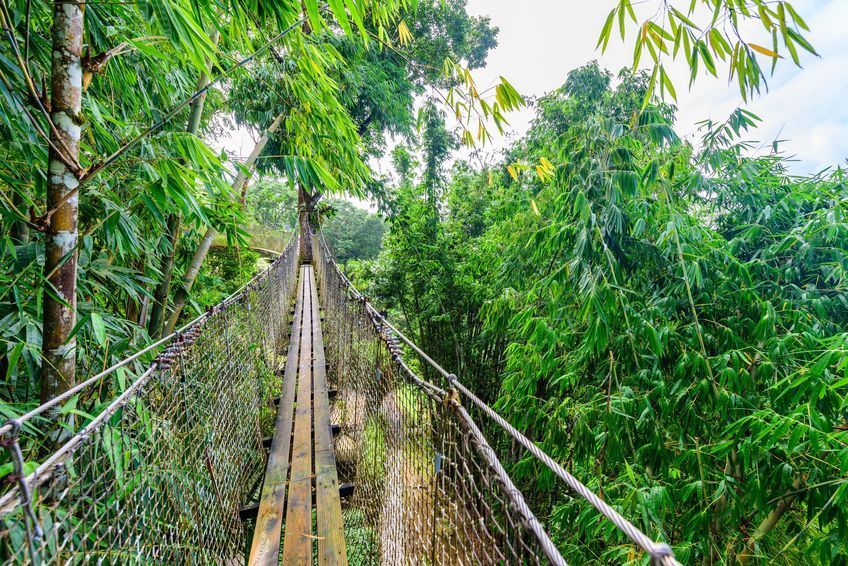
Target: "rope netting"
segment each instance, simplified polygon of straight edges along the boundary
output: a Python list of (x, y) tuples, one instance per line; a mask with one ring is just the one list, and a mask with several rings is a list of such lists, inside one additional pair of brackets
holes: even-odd
[[(273, 429), (290, 324), (289, 315), (297, 277), (299, 238), (295, 237), (280, 257), (243, 289), (174, 333), (84, 382), (66, 394), (0, 427), (0, 438), (15, 467), (14, 481), (0, 489), (0, 559), (5, 563), (148, 563), (243, 564), (253, 527), (239, 517), (246, 503), (258, 499), (267, 453), (262, 441)], [(497, 447), (509, 442), (523, 447), (621, 530), (656, 563), (676, 564), (669, 548), (650, 539), (581, 484), (392, 326), (350, 283), (336, 265), (321, 233), (311, 238), (321, 306), (329, 385), (336, 390), (330, 420), (341, 427), (334, 441), (339, 481), (353, 483), (353, 494), (342, 501), (348, 562), (355, 564), (566, 563), (482, 432), (480, 423), (495, 424)], [(437, 383), (420, 378), (427, 366), (443, 379)], [(24, 459), (43, 462), (33, 471), (25, 469)]]
[[(262, 477), (265, 457), (261, 436), (270, 430), (274, 414), (272, 399), (279, 391), (278, 371), (288, 338), (288, 309), (295, 284), (298, 250), (296, 237), (270, 267), (237, 293), (139, 355), (84, 382), (67, 394), (1, 427), (0, 434), (15, 466), (15, 480), (0, 497), (0, 559), (5, 563), (168, 563), (244, 563), (245, 529), (238, 512)], [(25, 474), (22, 451), (43, 462), (31, 473)]]
[[(339, 270), (321, 233), (313, 237), (315, 265), (325, 317), (324, 328), (330, 379), (339, 391), (333, 413), (342, 430), (335, 443), (340, 480), (355, 483), (354, 497), (345, 510), (348, 553), (354, 563), (509, 564), (536, 563), (566, 564), (564, 559), (514, 483), (481, 430), (480, 423), (493, 423), (501, 444), (520, 445), (632, 540), (655, 564), (678, 565), (669, 546), (652, 540), (587, 488), (471, 392), (452, 374), (447, 372), (382, 316)], [(421, 378), (427, 366), (443, 378), (440, 385)]]
[(467, 411), (453, 402), (449, 392), (420, 379), (406, 363), (395, 338), (377, 317), (377, 313), (338, 270), (322, 236), (313, 237), (315, 267), (325, 319), (323, 325), (330, 384), (338, 390), (331, 418), (342, 427), (334, 443), (340, 482), (353, 482), (355, 492), (343, 508), (348, 559), (354, 564), (477, 564), (565, 563), (543, 529), (499, 463)]

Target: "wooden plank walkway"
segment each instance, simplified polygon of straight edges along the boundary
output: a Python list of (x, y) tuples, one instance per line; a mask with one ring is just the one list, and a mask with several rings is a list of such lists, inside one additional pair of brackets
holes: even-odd
[[(282, 546), (283, 564), (312, 564), (316, 539), (318, 563), (322, 565), (347, 564), (338, 481), (332, 438), (324, 349), (317, 290), (312, 265), (301, 265), (291, 336), (274, 432), (260, 499), (258, 514), (249, 559), (249, 564), (278, 565)], [(317, 529), (313, 532), (313, 501), (316, 507)]]

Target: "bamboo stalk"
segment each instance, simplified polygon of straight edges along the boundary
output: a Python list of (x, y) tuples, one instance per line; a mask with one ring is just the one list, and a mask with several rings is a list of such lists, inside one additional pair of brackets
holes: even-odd
[[(80, 171), (66, 163), (78, 161), (81, 131), (82, 71), (81, 59), (83, 38), (84, 5), (57, 1), (53, 2), (51, 120), (55, 127), (51, 129), (51, 141), (48, 167), (47, 210), (56, 210), (45, 230), (45, 260), (44, 271), (47, 289), (44, 295), (41, 394), (41, 401), (45, 402), (73, 387), (75, 380), (76, 358), (76, 338), (73, 333), (76, 322), (78, 203), (76, 192), (80, 183)], [(65, 148), (67, 153), (62, 156), (57, 147)]]

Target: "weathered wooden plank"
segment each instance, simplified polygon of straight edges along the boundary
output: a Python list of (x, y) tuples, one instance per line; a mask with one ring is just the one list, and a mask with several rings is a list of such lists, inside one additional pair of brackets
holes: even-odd
[(313, 544), (312, 523), (312, 381), (312, 297), (313, 275), (311, 266), (305, 264), (301, 269), (301, 277), (304, 283), (304, 309), (303, 330), (301, 336), (301, 352), (298, 369), (298, 381), (295, 413), (294, 450), (292, 455), (291, 472), (285, 522), (283, 550), (283, 564), (311, 564)]
[[(244, 506), (239, 509), (239, 519), (242, 521), (254, 520), (258, 517), (259, 503), (255, 502)], [(344, 499), (352, 496), (354, 491), (354, 483), (341, 483), (339, 486), (339, 498)]]
[(331, 428), (325, 358), (322, 330), (320, 320), (317, 287), (311, 284), (313, 374), (314, 406), (316, 494), (318, 548), (318, 565), (346, 565), (347, 563), (338, 480)]
[[(296, 300), (292, 330), (283, 379), (281, 396), (275, 423), (275, 431), (271, 446), (261, 493), (259, 509), (249, 559), (250, 565), (278, 565), (279, 555), (282, 521), (285, 501), (286, 483), (289, 469), (295, 390), (299, 361), (304, 312), (304, 300), (311, 301), (311, 296), (307, 297), (303, 274), (301, 271)], [(312, 353), (307, 353), (305, 357), (310, 358)]]

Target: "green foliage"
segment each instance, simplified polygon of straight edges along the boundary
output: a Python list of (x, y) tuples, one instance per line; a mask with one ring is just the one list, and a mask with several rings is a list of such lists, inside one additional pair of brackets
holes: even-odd
[(198, 312), (202, 312), (207, 308), (215, 305), (239, 289), (257, 274), (260, 256), (257, 252), (247, 249), (242, 249), (223, 247), (218, 247), (212, 249), (199, 275), (193, 301)]
[[(751, 158), (741, 137), (759, 121), (747, 111), (736, 111), (725, 123), (703, 123), (701, 150), (679, 140), (671, 127), (673, 108), (655, 102), (642, 109), (651, 88), (650, 76), (625, 71), (614, 81), (593, 63), (571, 73), (562, 88), (539, 100), (530, 132), (511, 147), (502, 166), (481, 172), (457, 162), (439, 200), (435, 227), (424, 184), (416, 185), (414, 157), (408, 149), (395, 152), (401, 179), (385, 247), (371, 282), (372, 294), (391, 307), (419, 344), (491, 402), (516, 425), (653, 538), (672, 542), (682, 563), (760, 560), (765, 563), (838, 562), (847, 559), (848, 443), (848, 334), (846, 179), (842, 168), (804, 179), (789, 175), (779, 154)], [(638, 560), (631, 544), (580, 501), (553, 489), (553, 479), (528, 458), (512, 462), (512, 470), (550, 525), (555, 540), (571, 562), (621, 562)], [(493, 428), (491, 437), (503, 456), (514, 453)], [(548, 164), (540, 175), (521, 175), (531, 163)]]
[[(323, 201), (319, 211), (324, 235), (334, 250), (336, 259), (345, 266), (350, 260), (370, 260), (376, 258), (381, 248), (383, 235), (386, 230), (384, 222), (375, 214), (357, 207), (347, 200), (330, 199)], [(248, 199), (255, 223), (250, 227), (253, 246), (266, 247), (258, 244), (259, 240), (265, 241), (264, 230), (291, 232), (297, 225), (297, 194), (290, 184), (266, 179), (258, 182)]]
[(365, 49), (346, 38), (330, 38), (333, 43), (351, 64), (343, 68), (338, 80), (345, 86), (341, 95), (355, 122), (370, 154), (381, 155), (386, 146), (385, 133), (410, 137), (415, 127), (414, 97), (423, 94), (429, 84), (449, 88), (456, 82), (444, 76), (442, 68), (446, 58), (461, 62), (468, 70), (483, 66), (489, 51), (496, 46), (497, 29), (491, 26), (488, 17), (471, 17), (465, 12), (465, 0), (426, 0), (419, 3), (415, 11), (408, 14), (410, 40), (404, 45), (397, 45), (392, 48), (374, 44)]
[[(446, 135), (441, 114), (434, 111), (428, 119), (430, 125), (422, 130), (420, 146), (421, 162), (425, 164), (418, 183), (415, 174), (419, 160), (410, 148), (398, 146), (392, 154), (401, 179), (390, 207), (390, 231), (384, 240), (385, 251), (372, 267), (373, 272), (363, 269), (352, 272), (358, 284), (382, 305), (392, 310), (396, 320), (402, 320), (417, 342), (447, 366), (463, 372), (474, 367), (490, 368), (496, 361), (492, 355), (496, 345), (481, 339), (482, 321), (476, 314), (490, 282), (486, 280), (487, 266), (482, 263), (481, 249), (473, 242), (483, 232), (493, 196), (485, 176), (478, 175), (465, 163), (455, 163), (448, 181), (443, 170), (449, 147), (442, 143)], [(480, 391), (493, 385), (472, 377), (468, 382)], [(469, 360), (483, 360), (481, 365)]]
[(344, 514), (344, 536), (347, 543), (348, 561), (352, 564), (366, 564), (372, 557), (376, 555), (378, 546), (378, 537), (376, 532), (367, 526), (365, 511), (361, 509), (347, 509)]
[(335, 200), (328, 203), (321, 216), (325, 219), (322, 225), (322, 231), (332, 247), (337, 261), (345, 265), (351, 260), (368, 260), (375, 259), (381, 250), (383, 236), (386, 230), (386, 226), (381, 218), (373, 213), (361, 209), (346, 201)]
[(489, 16), (470, 17), (466, 11), (467, 0), (429, 0), (420, 2), (410, 31), (414, 39), (410, 55), (413, 60), (421, 64), (416, 68), (418, 81), (441, 82), (446, 79), (440, 72), (446, 57), (463, 64), (469, 69), (473, 70), (484, 66), (489, 52), (497, 46), (498, 28), (492, 27)]
[[(684, 57), (692, 73), (717, 73), (723, 62), (745, 98), (766, 84), (759, 61), (814, 52), (803, 20), (788, 2), (695, 1), (685, 13), (665, 1), (635, 37), (634, 67), (650, 55), (654, 73), (621, 72), (616, 79), (593, 63), (570, 74), (563, 87), (538, 100), (531, 130), (509, 148), (503, 164), (480, 171), (463, 162), (446, 165), (457, 144), (485, 143), (524, 99), (505, 79), (480, 94), (469, 70), (482, 65), (497, 36), (488, 19), (467, 16), (464, 0), (224, 2), (159, 0), (137, 3), (94, 2), (86, 7), (84, 86), (78, 255), (78, 367), (86, 376), (150, 342), (144, 329), (155, 287), (165, 279), (169, 218), (180, 217), (175, 275), (183, 273), (202, 234), (213, 228), (234, 244), (266, 242), (264, 230), (295, 227), (298, 184), (315, 193), (375, 195), (389, 216), (390, 233), (379, 218), (342, 201), (330, 201), (322, 212), (325, 232), (355, 281), (363, 283), (420, 344), (654, 538), (671, 541), (682, 561), (844, 562), (848, 553), (848, 333), (846, 178), (841, 168), (803, 179), (789, 175), (779, 154), (751, 158), (742, 137), (759, 119), (739, 110), (723, 123), (706, 122), (697, 151), (673, 132), (674, 108), (651, 97), (656, 90), (676, 96), (664, 59)], [(48, 117), (40, 78), (51, 75), (50, 2), (14, 0), (1, 12), (13, 38), (0, 47), (0, 397), (5, 418), (35, 404), (41, 360), (44, 241)], [(639, 561), (631, 545), (580, 502), (560, 492), (531, 459), (508, 461), (572, 562)], [(206, 141), (228, 118), (261, 134), (278, 115), (284, 121), (255, 166), (281, 179), (232, 189), (228, 178), (245, 169), (213, 151)], [(257, 253), (234, 247), (213, 250), (192, 293), (198, 311), (214, 304), (249, 280), (258, 268)], [(383, 423), (366, 422), (362, 442), (365, 474), (381, 479), (387, 452)], [(404, 138), (392, 152), (400, 182), (389, 188), (372, 174), (367, 160), (385, 153), (387, 134)], [(219, 85), (209, 90), (198, 136), (184, 130), (200, 74), (210, 70)], [(605, 48), (616, 24), (623, 39), (636, 2), (622, 0), (610, 14), (598, 44)], [(772, 41), (748, 42), (739, 31), (756, 18)], [(399, 389), (400, 408), (413, 421), (426, 418), (408, 411), (420, 401)], [(107, 436), (102, 451), (117, 455), (130, 439)], [(446, 129), (444, 106), (459, 123), (459, 135)], [(27, 447), (28, 466), (43, 454), (37, 443)], [(413, 101), (432, 86), (418, 117)], [(492, 443), (505, 455), (509, 445), (493, 432)]]
[(251, 209), (251, 213), (255, 221), (264, 226), (287, 232), (293, 231), (297, 223), (297, 194), (290, 184), (272, 180), (264, 179), (256, 183), (248, 195), (248, 203)]
[[(159, 0), (136, 3), (94, 3), (86, 7), (84, 26), (82, 140), (79, 161), (84, 170), (79, 191), (78, 286), (79, 322), (77, 329), (80, 375), (113, 363), (149, 341), (146, 331), (155, 291), (170, 274), (171, 239), (178, 241), (172, 279), (179, 282), (201, 237), (212, 228), (230, 245), (244, 246), (252, 233), (254, 246), (278, 249), (285, 240), (267, 232), (294, 227), (295, 199), (269, 181), (247, 191), (249, 210), (240, 204), (245, 187), (229, 187), (240, 166), (214, 151), (207, 142), (234, 121), (262, 132), (283, 111), (285, 122), (260, 158), (258, 168), (325, 192), (364, 194), (380, 190), (365, 160), (380, 150), (385, 133), (407, 134), (414, 124), (413, 99), (427, 80), (438, 80), (445, 56), (473, 67), (481, 65), (495, 34), (485, 19), (468, 17), (461, 2), (422, 2), (420, 23), (415, 0), (348, 2), (224, 2)], [(0, 43), (0, 283), (0, 373), (5, 380), (3, 400), (30, 404), (38, 388), (41, 359), (42, 301), (45, 292), (43, 227), (51, 212), (45, 207), (47, 148), (49, 90), (41, 83), (50, 84), (52, 4), (43, 0), (11, 0), (1, 13), (10, 30)], [(186, 133), (192, 98), (204, 73), (211, 79), (197, 135)], [(215, 274), (214, 266), (196, 290), (195, 304), (207, 305), (232, 285)], [(374, 255), (376, 225), (349, 243), (354, 257)], [(404, 17), (419, 41), (402, 47), (396, 29)], [(168, 234), (173, 219), (181, 221), (176, 235)], [(184, 290), (174, 283), (170, 299)], [(437, 70), (422, 76), (422, 68)]]
[(384, 427), (378, 418), (375, 417), (370, 419), (365, 423), (364, 432), (362, 436), (360, 451), (362, 461), (360, 469), (368, 480), (373, 481), (381, 481), (385, 479), (386, 451), (386, 443)]
[[(727, 67), (729, 81), (737, 83), (743, 100), (760, 91), (766, 84), (766, 76), (760, 64), (762, 59), (769, 63), (773, 73), (778, 61), (788, 53), (795, 65), (800, 66), (799, 50), (803, 50), (814, 55), (818, 55), (806, 36), (811, 30), (789, 1), (693, 0), (689, 2), (671, 2), (663, 0), (658, 7), (650, 6), (645, 12), (651, 14), (647, 19), (638, 19), (636, 9), (645, 9), (632, 0), (619, 0), (617, 6), (612, 9), (603, 25), (597, 46), (605, 51), (616, 28), (624, 41), (629, 24), (641, 22), (634, 39), (633, 69), (637, 68), (647, 52), (653, 66), (650, 82), (652, 94), (658, 86), (663, 98), (666, 92), (676, 100), (675, 87), (666, 70), (667, 61), (682, 58), (690, 69), (690, 87), (699, 74), (706, 72), (716, 77), (722, 65)], [(745, 24), (759, 21), (759, 27)], [(754, 37), (755, 31), (761, 32), (759, 37)]]

